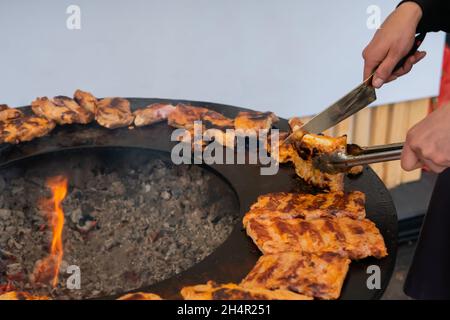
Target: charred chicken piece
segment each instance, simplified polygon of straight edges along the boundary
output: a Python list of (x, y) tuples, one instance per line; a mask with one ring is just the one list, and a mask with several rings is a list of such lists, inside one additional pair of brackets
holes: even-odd
[(130, 107), (130, 103), (128, 100), (121, 98), (106, 98), (98, 101), (97, 108), (95, 118), (100, 125), (110, 129), (129, 126), (133, 123), (134, 117), (131, 111)]
[(345, 152), (348, 137), (344, 136), (336, 138), (312, 134), (305, 134), (301, 140), (296, 143), (296, 149), (298, 152), (298, 157), (294, 157), (294, 164), (297, 175), (312, 185), (324, 189), (328, 189), (331, 191), (342, 191), (344, 188), (344, 173), (334, 173), (336, 174), (325, 173), (316, 168), (313, 164), (313, 157), (317, 156), (324, 153)]
[(335, 138), (327, 136), (306, 133), (299, 129), (301, 126), (301, 122), (296, 118), (289, 120), (292, 131), (297, 134), (290, 140), (295, 147), (297, 154), (291, 154), (290, 159), (294, 164), (297, 175), (308, 183), (322, 189), (327, 189), (331, 191), (342, 191), (344, 188), (344, 174), (342, 173), (331, 174), (322, 172), (313, 165), (313, 157), (326, 153), (345, 152), (347, 145), (347, 137), (343, 136)]
[(298, 154), (293, 144), (289, 143), (283, 143), (290, 134), (287, 132), (279, 132), (278, 150), (278, 154), (274, 154), (272, 148), (277, 148), (272, 143), (272, 139), (271, 135), (268, 135), (267, 143), (266, 148), (267, 152), (271, 154), (272, 158), (274, 158), (277, 162), (282, 164), (291, 162), (292, 164), (298, 158)]
[(233, 128), (233, 119), (228, 118), (221, 114), (212, 110), (207, 109), (202, 107), (190, 106), (184, 104), (180, 104), (176, 106), (174, 111), (169, 114), (168, 119), (168, 125), (178, 128), (190, 129), (193, 128), (195, 121), (202, 121), (202, 126), (206, 129), (214, 128), (224, 130), (229, 128)]
[(160, 296), (155, 294), (149, 293), (139, 292), (135, 292), (137, 293), (132, 293), (124, 295), (117, 299), (118, 300), (163, 300)]
[(4, 122), (0, 122), (0, 143), (5, 143), (16, 144), (22, 142), (30, 141), (36, 138), (41, 137), (46, 135), (53, 130), (55, 126), (55, 122), (49, 120), (45, 118), (34, 116), (23, 116), (23, 117), (11, 120)]
[(168, 119), (169, 115), (174, 111), (176, 107), (170, 104), (156, 103), (148, 106), (142, 109), (138, 109), (133, 113), (135, 117), (134, 122), (135, 126), (138, 127), (149, 125), (163, 121)]
[(34, 296), (30, 294), (25, 292), (20, 292), (12, 291), (0, 295), (0, 300), (51, 300), (49, 297), (45, 296)]
[(312, 298), (307, 296), (296, 293), (286, 290), (269, 290), (262, 288), (242, 288), (244, 287), (232, 283), (219, 285), (210, 280), (207, 284), (185, 287), (181, 290), (181, 294), (185, 300), (312, 300)]
[(205, 108), (185, 105), (186, 104), (178, 104), (173, 112), (168, 115), (168, 124), (173, 127), (178, 128), (183, 128), (188, 130), (193, 129), (195, 121), (201, 121), (204, 115), (211, 110)]
[(264, 255), (260, 258), (255, 266), (241, 283), (244, 288), (263, 288), (273, 290), (287, 290), (321, 299), (335, 299), (339, 298), (340, 294), (351, 260), (338, 254), (330, 252), (326, 252), (314, 254), (295, 251)]
[(367, 219), (359, 220), (355, 220), (347, 217), (325, 218), (321, 218), (307, 221), (307, 220), (295, 218), (289, 219), (285, 219), (278, 217), (260, 217), (256, 216), (245, 221), (244, 227), (246, 228), (247, 233), (253, 240), (260, 250), (265, 254), (270, 254), (291, 251), (299, 251), (312, 253), (319, 252), (331, 252), (346, 256), (354, 260), (361, 259), (372, 256), (378, 258), (384, 258), (387, 254), (387, 250), (382, 235), (374, 223)]
[(54, 121), (58, 124), (61, 125), (77, 123), (82, 124), (87, 124), (93, 120), (93, 114), (81, 107), (77, 102), (70, 98), (65, 96), (58, 96), (51, 99), (46, 98), (48, 97), (38, 98), (32, 102), (31, 106), (34, 113), (39, 116), (44, 117), (49, 120)]
[(271, 112), (244, 111), (238, 114), (234, 121), (234, 125), (236, 130), (240, 130), (247, 134), (253, 134), (253, 133), (257, 134), (259, 130), (267, 129), (267, 130), (271, 129), (272, 125), (279, 120), (275, 114)]
[(298, 218), (302, 218), (308, 220), (325, 217), (348, 217), (354, 219), (364, 219), (366, 215), (365, 208), (365, 197), (364, 193), (357, 191), (346, 194), (343, 192), (333, 192), (314, 195), (310, 194), (289, 193), (283, 192), (266, 194), (258, 197), (257, 202), (252, 205), (250, 210), (244, 217), (244, 224), (253, 217), (268, 218), (278, 217), (283, 219)]
[(10, 120), (19, 118), (23, 116), (23, 114), (19, 109), (11, 108), (7, 105), (3, 104), (0, 104), (0, 122), (8, 121)]
[(202, 120), (206, 128), (207, 129), (212, 128), (219, 129), (224, 131), (227, 129), (233, 129), (234, 127), (234, 120), (226, 117), (223, 115), (217, 112), (212, 110), (208, 110), (203, 116)]
[(93, 115), (95, 115), (98, 101), (96, 97), (91, 94), (90, 92), (86, 92), (79, 89), (75, 91), (74, 96), (75, 101), (83, 108), (89, 112)]

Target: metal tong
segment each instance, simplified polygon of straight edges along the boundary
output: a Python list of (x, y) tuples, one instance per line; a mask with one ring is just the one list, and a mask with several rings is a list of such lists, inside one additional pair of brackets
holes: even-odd
[(374, 163), (397, 160), (399, 160), (403, 149), (403, 143), (394, 143), (394, 144), (366, 147), (361, 147), (355, 144), (348, 144), (346, 152), (337, 152), (329, 154), (325, 154), (313, 157), (313, 165), (323, 172), (333, 174), (341, 172), (346, 172), (352, 167)]
[[(363, 147), (353, 144), (347, 145), (346, 152), (338, 152), (320, 155), (313, 157), (312, 161), (314, 166), (323, 172), (332, 173), (346, 172), (352, 167), (374, 163), (396, 160), (399, 160), (403, 149), (403, 143), (392, 144), (368, 147)], [(359, 86), (330, 107), (326, 109), (302, 127), (304, 131), (315, 133), (319, 133), (333, 126), (364, 108), (376, 99), (375, 89), (370, 85), (374, 72), (372, 75)], [(402, 67), (409, 57), (415, 54), (425, 38), (426, 34), (422, 33), (417, 35), (413, 46), (407, 55), (398, 62), (394, 69), (394, 71)], [(285, 140), (290, 140), (292, 135)]]

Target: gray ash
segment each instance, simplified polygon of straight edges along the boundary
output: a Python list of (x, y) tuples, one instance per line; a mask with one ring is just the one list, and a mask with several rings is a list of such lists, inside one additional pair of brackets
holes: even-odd
[[(133, 149), (115, 150), (66, 152), (53, 154), (27, 160), (20, 165), (0, 170), (0, 287), (8, 284), (19, 291), (50, 296), (59, 299), (79, 299), (114, 295), (153, 284), (183, 271), (205, 258), (227, 238), (238, 221), (238, 204), (235, 196), (226, 183), (214, 173), (197, 166), (174, 166), (163, 157), (151, 152)], [(63, 205), (65, 220), (63, 235), (64, 256), (60, 271), (60, 279), (57, 287), (33, 283), (30, 279), (37, 262), (48, 255), (52, 233), (47, 220), (39, 206), (40, 201), (51, 194), (45, 186), (46, 177), (63, 173), (69, 180), (69, 190)], [(71, 265), (79, 266), (81, 271), (81, 290), (66, 289), (67, 269)]]

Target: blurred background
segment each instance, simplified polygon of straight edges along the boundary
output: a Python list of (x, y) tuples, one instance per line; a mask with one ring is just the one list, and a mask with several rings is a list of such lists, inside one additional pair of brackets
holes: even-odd
[[(362, 81), (362, 51), (376, 30), (376, 21), (382, 22), (400, 1), (388, 0), (343, 0), (339, 1), (273, 0), (135, 0), (131, 1), (77, 0), (1, 1), (0, 6), (0, 102), (15, 106), (27, 105), (38, 96), (71, 95), (76, 88), (92, 91), (98, 97), (109, 96), (172, 98), (217, 102), (260, 110), (271, 110), (283, 117), (302, 116), (306, 120), (332, 103)], [(427, 58), (415, 67), (412, 73), (378, 91), (378, 99), (374, 105), (327, 132), (333, 135), (347, 134), (351, 142), (363, 145), (373, 145), (404, 141), (407, 130), (433, 110), (450, 99), (449, 81), (450, 59), (449, 48), (445, 49), (445, 33), (430, 33), (421, 48), (429, 53)], [(390, 189), (399, 214), (401, 247), (399, 255), (399, 266), (385, 297), (402, 298), (401, 288), (433, 186), (435, 177), (421, 170), (410, 173), (403, 172), (398, 162), (373, 165), (375, 171)], [(74, 25), (74, 13), (79, 19), (79, 26)]]

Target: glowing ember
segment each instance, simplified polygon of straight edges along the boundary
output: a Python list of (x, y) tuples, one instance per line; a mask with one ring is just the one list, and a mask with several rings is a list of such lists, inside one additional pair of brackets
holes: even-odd
[(52, 193), (52, 197), (50, 200), (51, 207), (49, 209), (49, 218), (52, 229), (52, 238), (49, 256), (42, 260), (38, 261), (33, 276), (34, 282), (46, 282), (51, 280), (52, 287), (57, 287), (59, 271), (63, 256), (62, 233), (64, 225), (64, 212), (62, 206), (62, 202), (66, 196), (67, 192), (67, 178), (62, 176), (57, 176), (47, 179), (47, 185), (50, 189)]

